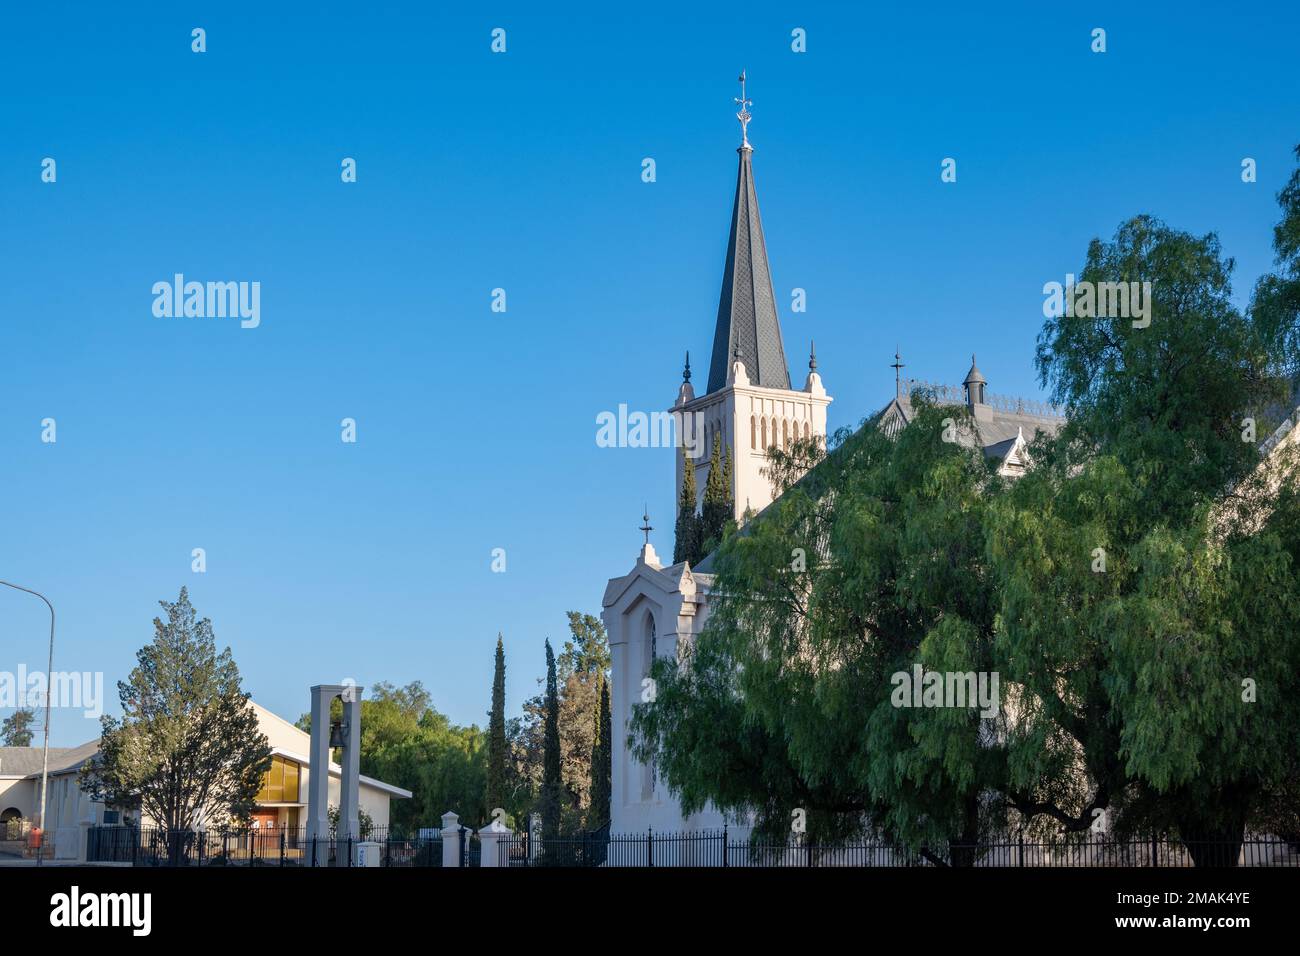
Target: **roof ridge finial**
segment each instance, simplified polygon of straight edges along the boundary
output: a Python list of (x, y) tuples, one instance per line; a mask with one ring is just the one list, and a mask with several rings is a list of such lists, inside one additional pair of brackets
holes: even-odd
[(815, 340), (810, 339), (810, 356), (809, 367), (810, 371), (816, 371), (817, 365), (815, 351)]
[(691, 374), (689, 358), (689, 351), (686, 352), (685, 365), (683, 375), (683, 382), (689, 382), (691, 378)]
[(649, 525), (648, 510), (648, 505), (643, 504), (643, 526), (639, 528), (645, 535), (645, 544), (649, 546), (649, 533), (655, 529)]
[(741, 96), (734, 99), (740, 108), (736, 115), (742, 126), (742, 144), (740, 149), (752, 151), (752, 147), (747, 138), (747, 126), (752, 117), (747, 107), (752, 105), (752, 101), (746, 98), (746, 73), (743, 69), (738, 79), (741, 85)]
[(891, 367), (894, 368), (896, 375), (896, 398), (901, 400), (902, 396), (902, 388), (901, 369), (906, 366), (901, 361), (901, 356), (899, 352), (899, 348), (896, 343), (895, 361)]

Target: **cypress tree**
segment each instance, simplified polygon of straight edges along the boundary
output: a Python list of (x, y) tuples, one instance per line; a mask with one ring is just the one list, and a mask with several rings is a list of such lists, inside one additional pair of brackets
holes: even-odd
[(598, 830), (610, 822), (610, 807), (612, 787), (612, 734), (609, 693), (607, 684), (602, 677), (599, 707), (596, 716), (596, 745), (593, 750), (591, 773), (591, 801), (588, 824), (589, 830)]
[(700, 541), (700, 520), (696, 513), (697, 486), (695, 476), (695, 467), (689, 453), (684, 451), (684, 470), (681, 494), (679, 499), (675, 533), (674, 563), (687, 562), (695, 565), (700, 559), (699, 549)]
[(726, 517), (724, 524), (734, 516), (734, 501), (733, 492), (734, 482), (732, 448), (727, 446), (723, 475), (723, 489), (726, 508)]
[(729, 502), (730, 494), (722, 460), (720, 436), (715, 434), (714, 438), (705, 490), (702, 510), (700, 535), (702, 543), (700, 549), (701, 555), (707, 555), (721, 543), (724, 528), (731, 511)]
[(560, 832), (563, 791), (559, 726), (559, 697), (554, 654), (548, 638), (545, 643), (547, 671), (546, 683), (543, 752), (543, 776), (540, 800), (540, 809), (542, 817), (542, 841), (558, 839)]
[(506, 791), (506, 774), (508, 745), (505, 726), (505, 664), (502, 638), (499, 632), (496, 646), (494, 675), (488, 727), (488, 746), (486, 792), (486, 806), (489, 813), (496, 808), (504, 806)]

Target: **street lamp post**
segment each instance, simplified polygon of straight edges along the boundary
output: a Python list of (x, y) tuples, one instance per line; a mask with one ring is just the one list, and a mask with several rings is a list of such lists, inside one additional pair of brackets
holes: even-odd
[(37, 596), (46, 604), (50, 611), (51, 621), (47, 670), (46, 675), (44, 737), (43, 745), (42, 768), (39, 814), (39, 827), (41, 834), (41, 853), (38, 857), (38, 864), (47, 840), (46, 829), (46, 803), (48, 767), (49, 734), (51, 711), (51, 690), (55, 624), (55, 612), (51, 602), (41, 593), (6, 581), (0, 580), (0, 584)]

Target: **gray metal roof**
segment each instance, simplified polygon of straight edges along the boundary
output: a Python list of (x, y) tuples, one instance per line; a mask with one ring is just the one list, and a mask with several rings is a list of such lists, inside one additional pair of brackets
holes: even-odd
[(790, 389), (790, 378), (783, 347), (752, 171), (752, 149), (741, 147), (736, 191), (708, 383), (708, 393), (726, 387), (729, 369), (737, 348), (751, 384), (769, 388)]
[[(987, 416), (975, 418), (975, 435), (962, 431), (958, 432), (958, 443), (970, 447), (978, 444), (989, 457), (1002, 457), (1022, 431), (1025, 441), (1032, 441), (1039, 432), (1053, 435), (1064, 425), (1065, 419), (1060, 409), (1043, 402), (987, 394), (983, 403), (987, 408)], [(906, 393), (887, 406), (880, 425), (888, 434), (895, 434), (915, 417), (910, 394)], [(951, 387), (931, 387), (929, 391), (931, 399), (941, 405), (965, 405), (958, 395), (958, 390)]]
[[(42, 770), (42, 748), (38, 746), (32, 747), (0, 747), (0, 775), (7, 776), (12, 775), (39, 776)], [(49, 747), (49, 771), (52, 773), (77, 767), (98, 750), (99, 740), (94, 740), (72, 748), (60, 747)]]

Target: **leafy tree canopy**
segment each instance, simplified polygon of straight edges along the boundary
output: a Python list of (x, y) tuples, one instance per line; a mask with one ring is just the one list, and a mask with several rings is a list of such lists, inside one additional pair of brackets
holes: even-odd
[(126, 681), (117, 684), (123, 717), (103, 716), (99, 753), (82, 768), (81, 785), (93, 798), (115, 806), (137, 806), (158, 825), (172, 831), (190, 830), (202, 821), (209, 826), (248, 820), (271, 756), (268, 741), (261, 731), (248, 694), (241, 690), (239, 673), (228, 647), (218, 653), (210, 620), (198, 619), (184, 587), (175, 603), (161, 602), (167, 620), (154, 618), (155, 639), (137, 652), (137, 664)]

